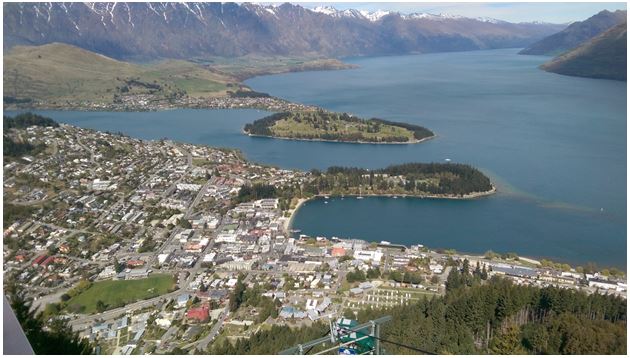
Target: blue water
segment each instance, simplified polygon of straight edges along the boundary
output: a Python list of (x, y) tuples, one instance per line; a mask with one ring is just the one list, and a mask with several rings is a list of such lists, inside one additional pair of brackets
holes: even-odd
[(349, 165), (373, 168), (410, 161), (442, 161), (446, 158), (474, 165), (488, 173), (499, 188), (499, 194), (484, 199), (469, 201), (370, 198), (308, 202), (295, 217), (294, 226), (309, 234), (360, 238), (372, 241), (385, 240), (407, 244), (420, 243), (433, 247), (452, 248), (468, 252), (513, 251), (523, 255), (546, 257), (573, 263), (595, 262), (626, 268), (626, 83), (561, 76), (537, 70), (546, 57), (516, 55), (516, 49), (473, 52), (352, 59), (361, 68), (352, 70), (297, 73), (260, 77), (247, 81), (254, 89), (299, 102), (318, 105), (331, 110), (420, 124), (434, 131), (439, 137), (424, 143), (413, 145), (364, 145), (251, 138), (240, 133), (244, 124), (265, 116), (267, 112), (252, 110), (180, 110), (138, 113), (70, 112), (41, 112), (60, 121), (88, 128), (121, 132), (144, 139), (169, 138), (190, 143), (239, 148), (252, 161), (299, 169), (325, 168), (331, 165)]
[(358, 59), (349, 60), (361, 67), (353, 70), (286, 74), (254, 78), (247, 82), (252, 88), (295, 101), (317, 105), (332, 110), (420, 124), (436, 132), (439, 138), (418, 145), (400, 146), (305, 145), (312, 151), (304, 157), (304, 167), (334, 164), (373, 167), (411, 161), (442, 161), (446, 158), (471, 164), (484, 170), (499, 187), (500, 193), (488, 199), (464, 202), (377, 198), (361, 201), (312, 202), (300, 210), (293, 225), (309, 234), (348, 236), (376, 241), (383, 240), (404, 243), (420, 243), (436, 247), (447, 247), (471, 252), (498, 251), (515, 251), (523, 255), (553, 258), (574, 263), (590, 261), (623, 267), (626, 263), (626, 83), (563, 76), (542, 71), (537, 68), (548, 57), (516, 55), (517, 49)]

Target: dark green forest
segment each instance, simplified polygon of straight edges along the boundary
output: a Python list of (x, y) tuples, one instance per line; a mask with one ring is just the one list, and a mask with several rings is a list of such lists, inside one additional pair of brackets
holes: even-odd
[(34, 146), (29, 143), (25, 142), (25, 143), (13, 141), (9, 136), (3, 135), (3, 155), (8, 156), (15, 157), (23, 155), (32, 154), (42, 148)]
[(60, 125), (57, 122), (50, 118), (28, 112), (26, 113), (19, 114), (14, 117), (4, 116), (3, 119), (3, 126), (4, 130), (15, 128), (26, 128), (30, 126), (57, 127)]
[(307, 189), (307, 191), (317, 193), (349, 193), (357, 194), (359, 186), (364, 190), (364, 194), (394, 193), (414, 195), (432, 194), (443, 195), (464, 195), (477, 192), (484, 192), (492, 189), (492, 185), (488, 177), (478, 170), (466, 164), (420, 163), (407, 163), (409, 164), (394, 165), (383, 169), (371, 170), (347, 167), (330, 167), (325, 172), (313, 171), (315, 179)]
[[(480, 273), (464, 274), (452, 269), (446, 294), (389, 309), (358, 311), (356, 317), (360, 323), (389, 314), (394, 318), (381, 328), (381, 337), (387, 341), (403, 343), (412, 347), (439, 354), (626, 354), (626, 300), (616, 297), (596, 294), (590, 295), (581, 292), (553, 287), (542, 288), (516, 285), (505, 279), (495, 277), (484, 281)], [(240, 339), (234, 344), (224, 343), (209, 347), (209, 354), (274, 354), (284, 349), (326, 335), (328, 328), (326, 324), (316, 323), (311, 327), (299, 329), (275, 326), (268, 330), (262, 330), (252, 336), (250, 340)], [(384, 353), (393, 354), (418, 354), (417, 351), (382, 341)], [(354, 312), (347, 311), (344, 316), (354, 318)]]

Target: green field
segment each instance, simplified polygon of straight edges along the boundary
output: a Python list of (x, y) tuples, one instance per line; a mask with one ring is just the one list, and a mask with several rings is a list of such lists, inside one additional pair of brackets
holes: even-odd
[(120, 307), (133, 302), (158, 296), (169, 292), (174, 286), (174, 278), (170, 275), (153, 275), (146, 279), (132, 280), (112, 280), (96, 282), (91, 285), (88, 289), (73, 297), (66, 303), (69, 310), (78, 311), (85, 313), (92, 313), (97, 312), (96, 304), (99, 300), (105, 303), (109, 309)]

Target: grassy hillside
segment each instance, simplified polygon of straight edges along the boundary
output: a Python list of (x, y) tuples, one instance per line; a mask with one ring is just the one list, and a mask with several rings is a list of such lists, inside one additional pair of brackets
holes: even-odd
[(620, 80), (625, 81), (627, 77), (627, 56), (626, 39), (627, 26), (624, 22), (623, 24), (618, 25), (576, 48), (561, 55), (555, 58), (551, 61), (542, 65), (541, 68), (547, 71), (566, 75), (584, 77)]
[(52, 101), (72, 100), (109, 102), (114, 100), (114, 95), (146, 93), (167, 96), (183, 92), (190, 96), (222, 96), (226, 94), (226, 84), (234, 81), (232, 77), (211, 71), (197, 64), (181, 60), (142, 65), (120, 61), (66, 44), (55, 43), (41, 46), (17, 46), (3, 56), (4, 68), (3, 79), (4, 95), (19, 99), (28, 99)]
[(410, 124), (391, 122), (374, 118), (366, 120), (343, 113), (335, 113), (320, 111), (303, 111), (301, 112), (289, 112), (279, 113), (263, 118), (245, 126), (245, 132), (249, 134), (286, 138), (313, 140), (332, 140), (350, 142), (370, 142), (379, 143), (406, 142), (411, 143), (432, 137), (433, 133), (425, 128)]

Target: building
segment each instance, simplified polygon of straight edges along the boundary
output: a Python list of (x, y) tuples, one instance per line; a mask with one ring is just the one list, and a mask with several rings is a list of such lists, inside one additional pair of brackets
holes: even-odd
[(203, 304), (202, 306), (194, 308), (189, 309), (186, 313), (186, 319), (189, 321), (203, 322), (207, 322), (209, 318), (209, 307), (207, 304)]
[(331, 256), (336, 257), (341, 257), (346, 255), (346, 249), (342, 247), (333, 247), (331, 251)]
[(383, 254), (381, 251), (363, 250), (358, 250), (354, 252), (354, 258), (358, 260), (365, 261), (380, 262), (382, 258)]
[(595, 278), (592, 279), (588, 281), (590, 287), (598, 288), (608, 290), (617, 290), (619, 285), (615, 282)]

